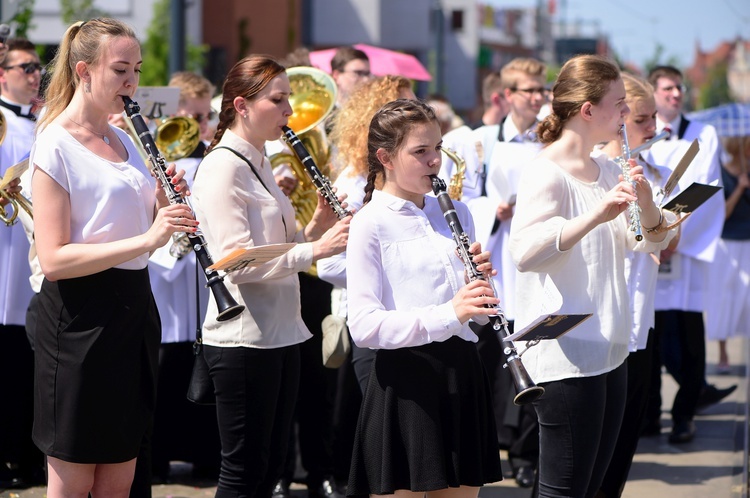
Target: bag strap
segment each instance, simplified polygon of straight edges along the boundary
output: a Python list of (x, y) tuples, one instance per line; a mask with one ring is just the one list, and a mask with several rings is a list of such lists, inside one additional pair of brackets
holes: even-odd
[[(224, 149), (228, 150), (248, 164), (251, 169), (259, 181), (270, 195), (274, 197), (268, 188), (259, 175), (259, 174), (253, 164), (246, 157), (236, 150), (227, 146), (216, 146), (211, 150)], [(281, 218), (284, 225), (284, 233), (287, 234), (287, 229), (286, 222), (282, 214)]]

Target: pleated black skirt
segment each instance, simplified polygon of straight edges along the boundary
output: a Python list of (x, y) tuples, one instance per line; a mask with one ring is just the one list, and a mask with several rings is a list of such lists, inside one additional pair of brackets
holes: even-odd
[(147, 269), (139, 270), (110, 269), (94, 275), (51, 282), (45, 279), (39, 297), (39, 315), (35, 330), (35, 395), (33, 440), (46, 455), (74, 463), (119, 463), (137, 457), (143, 435), (151, 421), (155, 404), (160, 325), (158, 313), (151, 291)]
[(377, 351), (360, 413), (355, 439), (347, 495), (390, 494), (399, 489), (415, 491), (431, 491), (464, 485), (477, 486), (501, 480), (502, 476), (489, 384), (474, 344), (455, 337), (446, 341), (412, 348)]

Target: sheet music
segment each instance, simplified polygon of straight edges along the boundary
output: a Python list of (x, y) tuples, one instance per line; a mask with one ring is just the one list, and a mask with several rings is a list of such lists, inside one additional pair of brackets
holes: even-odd
[(29, 162), (28, 158), (10, 167), (6, 170), (5, 174), (0, 182), (0, 189), (7, 187), (12, 181), (20, 177), (28, 168)]
[(286, 253), (294, 247), (297, 243), (279, 243), (252, 247), (248, 249), (237, 249), (225, 257), (211, 265), (208, 269), (217, 270), (224, 270), (227, 272), (235, 271), (249, 266), (252, 267), (259, 266)]

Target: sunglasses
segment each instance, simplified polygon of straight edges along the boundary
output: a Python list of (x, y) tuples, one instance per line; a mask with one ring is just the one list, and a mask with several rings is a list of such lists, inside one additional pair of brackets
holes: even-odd
[(29, 63), (24, 63), (16, 65), (10, 66), (6, 66), (3, 68), (7, 70), (19, 67), (23, 70), (24, 73), (28, 75), (32, 74), (37, 71), (41, 71), (43, 69), (43, 65), (39, 63), (35, 62), (27, 62)]

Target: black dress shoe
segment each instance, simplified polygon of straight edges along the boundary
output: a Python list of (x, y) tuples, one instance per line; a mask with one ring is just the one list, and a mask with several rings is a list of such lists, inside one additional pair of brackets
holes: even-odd
[(284, 479), (280, 479), (276, 484), (272, 492), (272, 498), (290, 498), (290, 494), (289, 485)]
[(308, 488), (308, 498), (346, 498), (345, 495), (339, 492), (336, 487), (335, 481), (331, 478), (326, 478), (317, 486), (312, 486)]
[(674, 444), (681, 444), (690, 442), (694, 439), (696, 431), (695, 425), (693, 421), (679, 421), (675, 422), (671, 433), (669, 436), (669, 443)]
[(534, 485), (535, 477), (535, 471), (532, 465), (525, 465), (519, 467), (516, 471), (515, 476), (515, 480), (518, 486), (524, 488), (529, 488)]
[(733, 385), (729, 387), (720, 389), (713, 385), (707, 385), (702, 389), (696, 408), (698, 409), (702, 409), (719, 402), (720, 401), (732, 393), (737, 387), (737, 385)]

